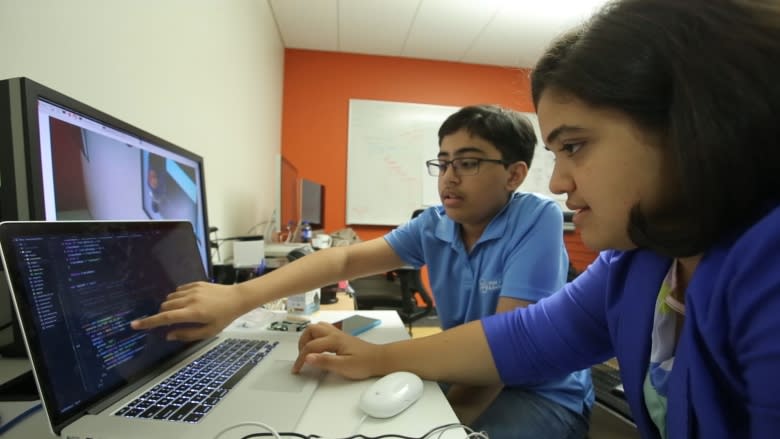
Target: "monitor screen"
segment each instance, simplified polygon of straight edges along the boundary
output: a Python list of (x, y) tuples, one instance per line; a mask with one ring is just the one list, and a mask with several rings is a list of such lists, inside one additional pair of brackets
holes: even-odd
[(301, 221), (305, 221), (309, 223), (313, 229), (319, 229), (324, 228), (324, 186), (315, 182), (305, 179), (301, 179)]
[[(204, 165), (202, 157), (57, 91), (26, 78), (14, 78), (0, 81), (0, 220), (186, 220), (192, 224), (199, 249), (199, 256), (206, 272), (211, 276), (211, 267), (204, 176)], [(23, 347), (13, 317), (4, 279), (0, 283), (0, 355), (23, 355)]]
[(202, 165), (198, 158), (126, 131), (120, 130), (100, 120), (88, 117), (64, 106), (39, 98), (37, 104), (40, 153), (41, 178), (45, 220), (100, 220), (177, 219), (188, 220), (193, 224), (204, 267), (208, 271), (208, 253), (207, 231), (204, 227), (206, 214), (202, 198)]

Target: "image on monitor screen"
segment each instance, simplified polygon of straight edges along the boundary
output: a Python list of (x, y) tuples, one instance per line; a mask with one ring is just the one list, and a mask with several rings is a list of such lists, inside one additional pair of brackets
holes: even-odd
[[(204, 213), (202, 208), (200, 167), (196, 161), (155, 144), (133, 136), (49, 102), (41, 100), (39, 104), (39, 128), (45, 220), (162, 220), (183, 219), (191, 222), (204, 258), (208, 255), (205, 231), (202, 225)], [(204, 259), (204, 268), (209, 268)]]
[(144, 211), (150, 219), (161, 219), (180, 218), (187, 219), (194, 224), (198, 224), (197, 215), (198, 207), (197, 184), (197, 170), (192, 167), (147, 151), (142, 151), (143, 205)]

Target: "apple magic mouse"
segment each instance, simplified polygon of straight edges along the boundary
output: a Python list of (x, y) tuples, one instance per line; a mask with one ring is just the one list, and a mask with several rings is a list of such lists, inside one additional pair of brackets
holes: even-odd
[(388, 418), (397, 415), (419, 399), (423, 391), (423, 381), (416, 375), (410, 372), (400, 371), (386, 375), (378, 380), (365, 390), (360, 399), (360, 407), (367, 415), (377, 418)]

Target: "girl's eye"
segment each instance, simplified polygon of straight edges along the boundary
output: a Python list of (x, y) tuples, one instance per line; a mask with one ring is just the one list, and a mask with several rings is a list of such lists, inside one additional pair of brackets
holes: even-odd
[(575, 154), (584, 144), (584, 142), (581, 142), (577, 143), (564, 143), (561, 148), (560, 150), (561, 152), (565, 152), (571, 155)]

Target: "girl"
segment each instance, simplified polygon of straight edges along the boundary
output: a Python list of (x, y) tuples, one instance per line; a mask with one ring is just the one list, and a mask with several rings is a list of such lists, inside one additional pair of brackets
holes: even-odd
[(545, 143), (557, 160), (550, 184), (552, 192), (565, 193), (586, 246), (603, 251), (589, 269), (561, 291), (529, 307), (472, 322), (431, 337), (385, 345), (373, 345), (345, 335), (325, 324), (311, 326), (302, 336), (296, 372), (306, 363), (358, 379), (404, 369), (431, 380), (477, 384), (503, 383), (519, 385), (555, 377), (617, 356), (627, 399), (640, 432), (646, 438), (722, 438), (777, 437), (780, 426), (780, 258), (780, 85), (780, 4), (769, 0), (622, 0), (607, 5), (584, 26), (562, 37), (548, 49), (532, 72), (532, 91)]

